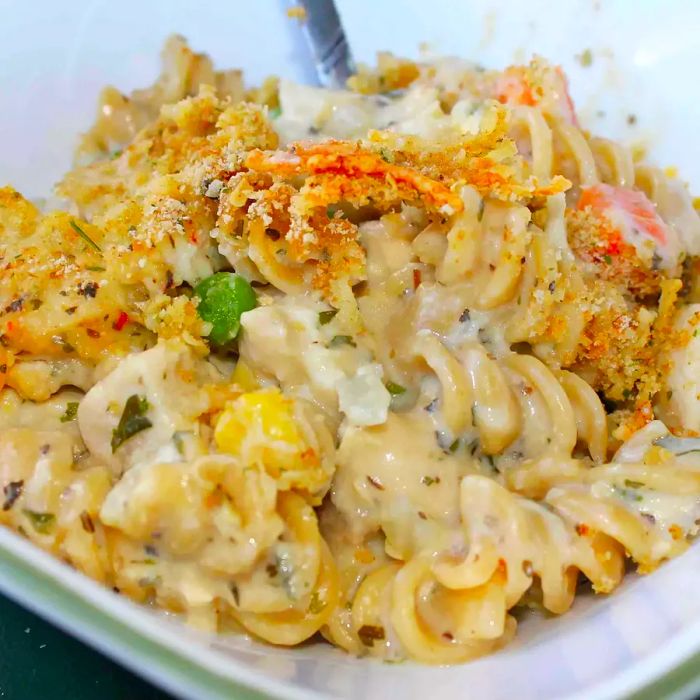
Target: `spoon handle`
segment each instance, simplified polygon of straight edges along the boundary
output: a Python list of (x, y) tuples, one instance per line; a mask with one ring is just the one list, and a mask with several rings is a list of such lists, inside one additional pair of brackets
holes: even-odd
[(679, 455), (686, 454), (692, 452), (700, 451), (700, 438), (678, 438), (671, 435), (667, 435), (654, 441), (655, 444)]
[(356, 71), (349, 46), (335, 4), (334, 0), (299, 0), (299, 4), (304, 8), (306, 15), (302, 28), (308, 44), (313, 54), (317, 76), (322, 86), (332, 88), (343, 88), (347, 80)]

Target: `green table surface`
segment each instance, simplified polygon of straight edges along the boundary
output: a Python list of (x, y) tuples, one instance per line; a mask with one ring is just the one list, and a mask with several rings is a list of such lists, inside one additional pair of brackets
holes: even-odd
[[(97, 652), (26, 610), (0, 594), (0, 700), (174, 700), (171, 696), (151, 686)], [(661, 679), (633, 696), (634, 700), (658, 700), (662, 698), (692, 698), (700, 700), (698, 689), (698, 663), (696, 656), (683, 664), (672, 675), (674, 680)]]
[(171, 700), (169, 696), (157, 690), (75, 639), (0, 595), (0, 700)]

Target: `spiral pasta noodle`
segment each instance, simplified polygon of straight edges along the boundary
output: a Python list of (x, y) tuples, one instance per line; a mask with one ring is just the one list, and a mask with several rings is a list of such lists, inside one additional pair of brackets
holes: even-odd
[(3, 267), (0, 271), (0, 522), (125, 597), (176, 613), (209, 632), (239, 632), (274, 645), (295, 646), (318, 634), (349, 653), (395, 662), (460, 663), (502, 648), (514, 637), (522, 607), (561, 615), (571, 608), (583, 579), (598, 593), (611, 593), (631, 563), (646, 574), (690, 546), (700, 524), (700, 464), (694, 444), (678, 439), (700, 435), (700, 218), (684, 184), (673, 174), (642, 162), (620, 143), (591, 135), (580, 126), (563, 72), (542, 59), (496, 71), (480, 71), (457, 62), (416, 64), (384, 54), (376, 72), (363, 68), (345, 91), (330, 92), (272, 79), (246, 93), (238, 71), (215, 71), (210, 60), (175, 37), (165, 46), (163, 74), (152, 88), (126, 97), (112, 87), (102, 94), (99, 120), (82, 141), (78, 166), (58, 185), (70, 211), (44, 213), (9, 187), (0, 189)]

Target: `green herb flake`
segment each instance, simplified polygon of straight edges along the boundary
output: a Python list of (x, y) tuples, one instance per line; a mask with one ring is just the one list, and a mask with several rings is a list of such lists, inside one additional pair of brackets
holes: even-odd
[(96, 272), (105, 272), (106, 268), (105, 267), (97, 266), (89, 266), (85, 268), (87, 271)]
[(98, 252), (102, 253), (102, 250), (98, 244), (91, 238), (88, 235), (75, 221), (71, 220), (70, 224), (74, 231), (90, 246)]
[(186, 436), (192, 435), (192, 431), (175, 431), (172, 438), (175, 447), (180, 455), (185, 456), (186, 450)]
[(639, 502), (643, 500), (643, 495), (636, 493), (634, 489), (629, 488), (625, 488), (617, 486), (613, 486), (613, 490), (616, 495), (620, 498), (624, 500), (635, 502)]
[(318, 318), (319, 320), (319, 324), (322, 326), (326, 325), (337, 315), (338, 311), (337, 309), (324, 310), (326, 311), (319, 312)]
[(362, 625), (357, 632), (359, 638), (363, 645), (370, 647), (374, 646), (374, 641), (381, 641), (385, 639), (385, 631), (382, 626), (368, 625)]
[(134, 394), (127, 399), (117, 427), (113, 430), (111, 444), (112, 451), (113, 453), (125, 442), (138, 433), (148, 428), (152, 427), (152, 423), (145, 415), (149, 408), (149, 404), (146, 398)]
[(68, 354), (74, 352), (75, 348), (63, 337), (59, 335), (51, 337), (52, 342), (62, 348), (63, 351)]
[(591, 49), (586, 49), (577, 57), (579, 62), (582, 67), (590, 67), (593, 62), (593, 55)]
[(64, 413), (60, 418), (60, 422), (64, 423), (72, 421), (76, 419), (79, 405), (79, 402), (67, 402), (66, 409)]
[(310, 613), (316, 615), (323, 611), (326, 607), (326, 602), (320, 599), (318, 591), (314, 591), (311, 598), (308, 610)]
[(606, 264), (611, 264), (612, 262), (612, 257), (609, 255), (607, 254), (603, 256), (603, 258)]
[(625, 479), (624, 482), (625, 486), (631, 489), (636, 489), (644, 487), (644, 483), (642, 482), (637, 481), (628, 479)]
[(55, 515), (52, 513), (47, 513), (35, 512), (24, 508), (23, 513), (29, 519), (35, 531), (41, 534), (48, 534), (52, 529), (55, 522)]
[(441, 480), (439, 476), (434, 477), (429, 475), (424, 475), (426, 476), (421, 477), (421, 482), (423, 485), (430, 486), (434, 484), (439, 484)]
[(329, 348), (335, 348), (340, 347), (345, 345), (349, 345), (353, 347), (357, 347), (351, 336), (345, 335), (335, 335), (330, 341), (328, 345)]
[(398, 396), (406, 392), (406, 388), (401, 385), (391, 381), (387, 381), (385, 385), (387, 389), (392, 396)]
[(390, 163), (394, 163), (395, 159), (394, 155), (389, 149), (382, 147), (384, 148), (380, 148), (379, 154), (384, 161)]

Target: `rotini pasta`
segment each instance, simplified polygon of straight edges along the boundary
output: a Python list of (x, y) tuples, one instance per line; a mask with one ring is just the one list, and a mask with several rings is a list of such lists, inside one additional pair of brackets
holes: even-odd
[(407, 62), (384, 54), (375, 72), (363, 67), (345, 91), (327, 92), (273, 80), (246, 93), (238, 71), (215, 72), (209, 60), (174, 37), (165, 45), (163, 74), (153, 87), (127, 98), (111, 87), (103, 94), (101, 116), (82, 141), (78, 166), (57, 187), (71, 211), (43, 213), (9, 187), (1, 190), (0, 482), (4, 496), (0, 521), (86, 574), (141, 603), (167, 609), (210, 631), (238, 631), (277, 645), (293, 646), (318, 634), (348, 652), (394, 662), (407, 658), (430, 664), (457, 663), (500, 649), (516, 634), (518, 611), (525, 606), (561, 615), (572, 606), (582, 579), (599, 594), (614, 591), (631, 562), (644, 574), (685, 550), (700, 528), (700, 463), (697, 450), (673, 448), (673, 440), (700, 433), (699, 215), (682, 182), (637, 160), (626, 147), (581, 129), (561, 70), (540, 59), (499, 72)]

